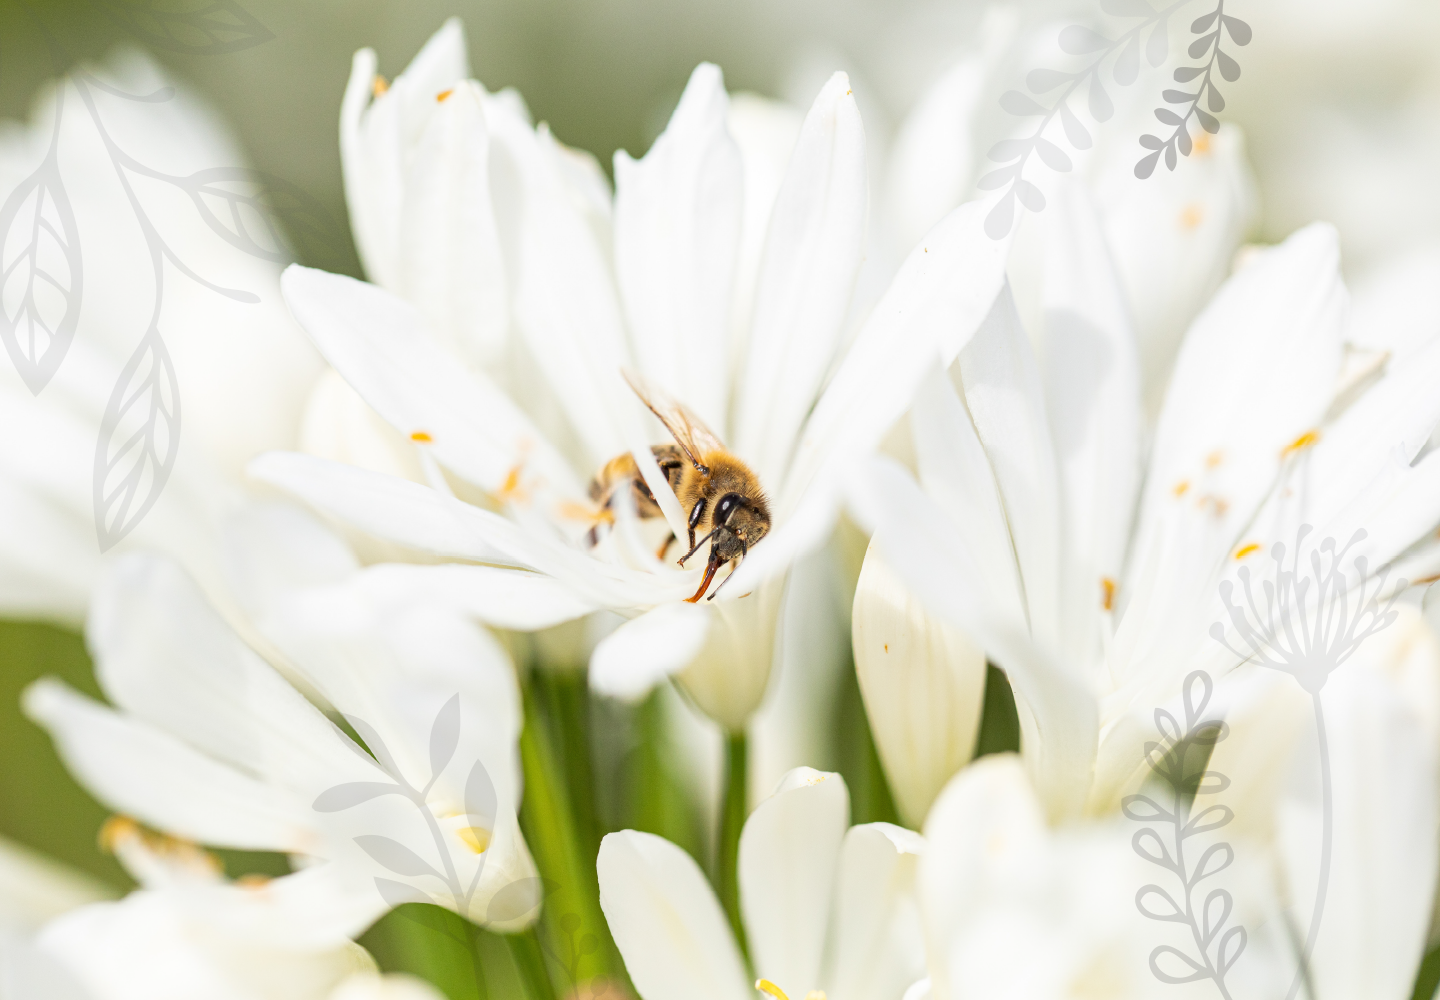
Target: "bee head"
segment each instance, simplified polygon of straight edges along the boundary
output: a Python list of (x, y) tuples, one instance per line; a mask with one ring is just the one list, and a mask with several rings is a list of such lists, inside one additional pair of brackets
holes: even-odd
[(712, 552), (720, 565), (744, 555), (750, 546), (756, 543), (768, 532), (770, 521), (768, 510), (763, 501), (756, 503), (733, 491), (721, 497), (715, 507), (712, 522), (715, 528), (712, 544)]

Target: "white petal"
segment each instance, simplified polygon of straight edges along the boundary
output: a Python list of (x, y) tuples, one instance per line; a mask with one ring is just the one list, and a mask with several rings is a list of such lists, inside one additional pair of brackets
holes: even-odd
[(711, 624), (705, 643), (678, 677), (679, 684), (695, 705), (731, 732), (741, 732), (767, 692), (776, 650), (776, 629), (780, 608), (788, 577), (781, 576), (768, 579), (752, 592), (737, 592), (728, 585), (722, 598), (711, 603)]
[(644, 606), (687, 597), (698, 580), (698, 574), (671, 574), (678, 582), (657, 581), (655, 575), (603, 564), (579, 552), (527, 532), (505, 518), (439, 494), (418, 484), (292, 453), (270, 453), (250, 465), (251, 476), (281, 488), (373, 535), (453, 558), (509, 566), (526, 566), (544, 572), (576, 590), (583, 599), (618, 608)]
[(938, 617), (968, 634), (1006, 674), (1015, 690), (1022, 722), (1022, 750), (1035, 785), (1053, 816), (1072, 814), (1080, 809), (1090, 782), (1098, 738), (1098, 705), (1090, 683), (1077, 668), (1030, 639), (1021, 623), (1010, 617), (990, 600), (963, 538), (908, 475), (890, 459), (875, 459), (865, 467), (862, 503), (879, 526), (876, 544), (901, 580)]
[(8, 839), (0, 838), (0, 921), (10, 931), (33, 931), (48, 920), (79, 906), (115, 897), (119, 893), (113, 887), (81, 871)]
[(934, 996), (943, 1000), (961, 1000), (953, 985), (961, 971), (950, 967), (953, 941), (973, 919), (983, 919), (984, 886), (987, 876), (998, 878), (1036, 849), (1044, 830), (1044, 816), (1017, 760), (1008, 754), (985, 758), (958, 774), (940, 795), (929, 815), (924, 831), (928, 849), (921, 856), (917, 881), (925, 925), (929, 969)]
[(914, 879), (925, 840), (911, 831), (879, 822), (851, 827), (842, 844), (823, 982), (827, 997), (850, 1000), (898, 996), (925, 973), (925, 948)]
[[(1259, 203), (1241, 129), (1225, 122), (1217, 135), (1205, 137), (1187, 161), (1188, 170), (1158, 171), (1144, 181), (1134, 176), (1135, 147), (1133, 141), (1117, 146), (1093, 184), (1101, 215), (1134, 321), (1141, 352), (1143, 387), (1148, 413), (1159, 412), (1176, 355), (1190, 324), (1228, 274), (1236, 252), (1252, 226)], [(1139, 109), (1145, 124), (1135, 119), (1136, 131), (1153, 124), (1150, 105)], [(1109, 128), (1119, 133), (1125, 126), (1116, 120)]]
[(394, 289), (421, 309), (446, 346), (458, 355), (487, 367), (497, 367), (503, 358), (509, 326), (506, 274), (490, 193), (487, 132), (482, 105), (483, 88), (472, 80), (455, 84), (454, 89), (431, 114), (406, 169), (399, 237), (399, 283)]
[(724, 435), (729, 397), (728, 369), (730, 316), (742, 202), (740, 153), (726, 126), (729, 103), (719, 68), (704, 62), (695, 69), (668, 126), (641, 161), (634, 161), (621, 150), (615, 157), (615, 264), (638, 366), (652, 381), (691, 408), (710, 426)]
[(981, 442), (985, 445), (1004, 507), (1021, 574), (1031, 633), (1043, 642), (1059, 646), (1060, 501), (1056, 465), (1039, 369), (1007, 286), (1000, 294), (989, 316), (959, 355), (957, 365), (964, 384), (965, 400)]
[(49, 730), (68, 769), (101, 801), (148, 824), (194, 841), (242, 849), (304, 852), (317, 848), (316, 817), (305, 801), (208, 758), (170, 736), (110, 710), (52, 680), (40, 680), (27, 689), (22, 703), (27, 716)]
[[(1301, 436), (1317, 428), (1333, 394), (1339, 362), (1339, 339), (1346, 295), (1339, 274), (1338, 237), (1333, 228), (1318, 223), (1295, 233), (1283, 245), (1263, 251), (1227, 282), (1187, 334), (1159, 422), (1121, 601), (1127, 602), (1110, 657), (1112, 671), (1122, 680), (1146, 660), (1179, 662), (1166, 651), (1178, 643), (1192, 645), (1209, 624), (1207, 609), (1215, 574), (1264, 499)], [(1149, 583), (1131, 585), (1149, 565), (1159, 565), (1163, 557), (1166, 572)]]
[(293, 313), (329, 361), (383, 418), (399, 431), (430, 448), (440, 462), (485, 490), (498, 491), (514, 470), (520, 469), (520, 483), (543, 482), (546, 496), (580, 497), (580, 487), (567, 462), (549, 445), (525, 415), (481, 373), (468, 371), (455, 357), (436, 345), (417, 309), (374, 285), (293, 264), (283, 275), (282, 288)]
[(364, 974), (353, 976), (340, 984), (327, 1000), (445, 1000), (445, 996), (427, 981), (405, 973), (387, 973), (380, 976)]
[(740, 840), (738, 870), (741, 906), (755, 974), (776, 984), (788, 996), (804, 996), (819, 984), (827, 918), (832, 902), (842, 839), (849, 824), (849, 795), (842, 777), (801, 767), (785, 777), (773, 796), (758, 805), (745, 824)]
[(366, 48), (356, 53), (342, 104), (340, 134), (347, 203), (362, 261), (372, 281), (397, 289), (401, 273), (400, 236), (406, 155), (436, 107), (435, 96), (469, 76), (463, 32), (459, 18), (451, 18), (437, 31), (387, 91), (370, 103), (376, 65), (375, 51)]
[(738, 402), (734, 444), (764, 481), (778, 482), (836, 349), (862, 253), (866, 207), (864, 132), (847, 77), (838, 72), (821, 90), (806, 119), (772, 213), (756, 294), (755, 314)]
[(507, 232), (506, 263), (513, 261), (517, 284), (514, 291), (513, 314), (529, 351), (592, 464), (597, 467), (627, 448), (627, 433), (640, 427), (638, 403), (620, 374), (630, 361), (608, 257), (608, 234), (591, 226), (597, 207), (592, 183), (577, 183), (588, 175), (542, 125), (537, 131), (513, 115), (489, 115), (492, 181), (503, 232)]
[(946, 368), (986, 317), (1003, 283), (1007, 242), (991, 240), (983, 231), (983, 204), (976, 202), (958, 208), (938, 224), (908, 258), (881, 301), (876, 306), (812, 413), (779, 497), (776, 528), (737, 571), (732, 588), (745, 591), (824, 539), (837, 511), (843, 483), (853, 476), (853, 462), (873, 450), (910, 405), (918, 388), (937, 363)]
[(362, 948), (348, 941), (320, 948), (286, 947), (226, 938), (220, 928), (198, 924), (170, 893), (136, 892), (117, 903), (95, 904), (74, 912), (49, 925), (38, 939), (39, 948), (61, 961), (89, 988), (91, 995), (106, 1000), (185, 1000), (201, 996), (218, 1000), (251, 1000), (262, 996), (276, 1000), (306, 1000), (326, 996), (335, 985), (351, 975), (376, 969), (373, 960)]
[(223, 623), (192, 582), (172, 563), (138, 552), (114, 563), (98, 585), (87, 627), (87, 638), (102, 689), (119, 707), (221, 761), (304, 794), (318, 792), (348, 775), (360, 780), (374, 777), (374, 768), (364, 768), (337, 736), (332, 724), (250, 649)]
[(373, 600), (397, 606), (406, 604), (451, 609), (489, 626), (532, 632), (576, 619), (597, 609), (597, 605), (584, 599), (555, 579), (543, 574), (490, 567), (452, 564), (432, 566), (389, 564), (373, 566), (361, 571), (355, 585)]
[(740, 150), (743, 169), (743, 211), (739, 242), (728, 368), (736, 380), (743, 372), (747, 357), (757, 280), (773, 207), (805, 117), (799, 110), (785, 103), (765, 99), (749, 92), (731, 96), (727, 128)]
[(941, 788), (973, 756), (986, 680), (986, 655), (964, 633), (932, 617), (886, 565), (873, 544), (866, 555), (856, 589), (852, 622), (855, 668), (876, 747), (903, 819), (918, 827)]
[[(1326, 722), (1326, 746), (1333, 774), (1333, 848), (1325, 905), (1311, 965), (1317, 995), (1393, 997), (1402, 1000), (1412, 988), (1414, 972), (1426, 950), (1440, 848), (1436, 787), (1440, 776), (1433, 724), (1440, 697), (1440, 648), (1417, 614), (1408, 611), (1399, 622), (1365, 642), (1352, 661), (1332, 676), (1321, 696)], [(1278, 818), (1280, 845), (1292, 899), (1292, 918), (1300, 936), (1309, 930), (1317, 881), (1322, 828), (1318, 783), (1314, 780), (1315, 750), (1297, 746), (1290, 787), (1283, 797)], [(1315, 739), (1314, 729), (1306, 726), (1300, 739), (1307, 745)]]
[(1120, 578), (1125, 547), (1131, 530), (1140, 472), (1141, 405), (1137, 346), (1128, 311), (1096, 213), (1082, 187), (1067, 183), (1059, 188), (1053, 207), (1044, 291), (1046, 401), (1060, 478), (1062, 504), (1061, 623), (1065, 646), (1086, 662), (1098, 662), (1102, 654), (1102, 615)]
[(600, 641), (593, 652), (590, 664), (590, 683), (597, 692), (628, 701), (639, 700), (659, 681), (683, 668), (695, 657), (703, 646), (712, 621), (712, 610), (681, 602), (670, 602), (659, 606), (624, 624)]
[(970, 414), (956, 390), (951, 374), (936, 368), (922, 386), (911, 409), (910, 422), (919, 479), (926, 493), (941, 506), (964, 538), (994, 603), (1019, 622), (1027, 618), (1015, 548), (991, 462), (982, 444)]
[(683, 850), (658, 836), (627, 830), (604, 837), (597, 861), (601, 906), (631, 978), (642, 1000), (746, 1000), (753, 995), (742, 961), (721, 908), (698, 866)]

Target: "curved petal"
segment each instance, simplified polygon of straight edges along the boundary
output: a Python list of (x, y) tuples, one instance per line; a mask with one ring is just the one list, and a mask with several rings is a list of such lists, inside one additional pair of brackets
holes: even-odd
[(408, 159), (399, 231), (399, 283), (393, 289), (420, 308), (447, 346), (460, 356), (491, 369), (503, 362), (509, 328), (507, 278), (491, 196), (488, 163), (488, 136), (482, 104), (484, 89), (474, 81), (459, 82), (440, 99)]
[(747, 821), (740, 837), (738, 868), (741, 912), (744, 918), (754, 970), (759, 977), (772, 981), (790, 997), (803, 997), (819, 985), (827, 919), (832, 904), (841, 845), (849, 820), (849, 794), (841, 776), (799, 767), (787, 774), (771, 797), (758, 805)]
[(886, 565), (873, 544), (866, 554), (856, 589), (852, 622), (855, 668), (872, 734), (896, 803), (905, 822), (919, 826), (942, 787), (973, 756), (983, 703), (986, 677), (986, 655), (962, 632), (932, 616)]
[(873, 459), (858, 482), (857, 497), (879, 526), (876, 542), (887, 563), (936, 616), (967, 633), (1007, 673), (1021, 707), (1022, 749), (1033, 780), (1053, 817), (1078, 814), (1090, 784), (1098, 742), (1099, 708), (1091, 684), (1077, 669), (1028, 637), (1025, 627), (992, 603), (963, 538), (903, 469), (890, 459)]
[(704, 62), (695, 68), (667, 127), (642, 160), (634, 161), (622, 150), (615, 155), (615, 264), (638, 368), (657, 385), (685, 403), (709, 425), (724, 434), (730, 387), (728, 376), (729, 336), (742, 198), (742, 171), (739, 151), (727, 128), (728, 99), (719, 67)]
[(756, 293), (755, 312), (737, 405), (734, 444), (764, 481), (779, 482), (837, 347), (854, 282), (862, 256), (867, 198), (863, 126), (845, 73), (836, 73), (823, 87), (807, 116), (772, 213)]
[(1095, 210), (1084, 190), (1076, 184), (1062, 184), (1057, 191), (1046, 259), (1044, 299), (1046, 404), (1055, 448), (1061, 499), (1060, 629), (1063, 645), (1087, 666), (1099, 665), (1108, 633), (1104, 618), (1121, 575), (1124, 553), (1132, 525), (1140, 476), (1141, 412), (1139, 356), (1128, 311)]
[(114, 564), (98, 586), (87, 628), (87, 638), (102, 689), (120, 708), (237, 769), (279, 783), (303, 795), (316, 792), (348, 776), (361, 780), (375, 777), (338, 738), (331, 723), (237, 637), (206, 602), (193, 582), (169, 561), (137, 552)]
[(947, 368), (986, 318), (1003, 284), (1008, 242), (993, 240), (983, 232), (984, 204), (972, 201), (945, 217), (912, 252), (861, 330), (810, 417), (776, 504), (776, 528), (736, 571), (731, 588), (744, 592), (782, 569), (807, 548), (823, 540), (838, 510), (843, 484), (851, 478), (854, 462), (874, 449), (909, 408), (919, 387), (937, 363)]
[(523, 631), (536, 631), (579, 618), (600, 608), (554, 578), (543, 574), (492, 567), (451, 564), (431, 566), (405, 564), (382, 564), (361, 570), (353, 585), (371, 600), (393, 606), (413, 605), (451, 609), (488, 626)]
[(403, 73), (371, 103), (375, 80), (376, 56), (371, 48), (356, 52), (342, 104), (340, 130), (341, 155), (347, 205), (362, 262), (373, 281), (395, 289), (401, 273), (400, 235), (406, 153), (436, 106), (435, 96), (470, 75), (461, 20), (452, 17), (432, 36)]
[(369, 533), (419, 549), (465, 560), (508, 566), (526, 566), (548, 574), (577, 591), (582, 598), (613, 608), (643, 607), (688, 596), (698, 582), (699, 572), (667, 574), (667, 579), (657, 580), (655, 575), (609, 565), (524, 530), (506, 519), (408, 481), (294, 453), (270, 453), (255, 460), (249, 467), (252, 476), (275, 485)]
[(1007, 283), (985, 321), (957, 358), (966, 403), (993, 470), (1020, 570), (1030, 632), (1041, 642), (1059, 647), (1060, 553), (1060, 496), (1055, 454), (1045, 407), (1040, 372), (1026, 331), (1022, 327)]
[(598, 693), (628, 701), (640, 700), (657, 683), (690, 663), (704, 645), (713, 617), (712, 610), (681, 602), (670, 602), (659, 606), (622, 625), (598, 643), (590, 660), (590, 685)]
[[(1260, 252), (1225, 284), (1191, 328), (1180, 353), (1157, 428), (1136, 532), (1128, 562), (1123, 615), (1110, 651), (1111, 673), (1124, 682), (1146, 663), (1180, 663), (1175, 652), (1202, 640), (1215, 576), (1290, 460), (1303, 460), (1333, 396), (1339, 366), (1341, 333), (1346, 294), (1339, 272), (1338, 236), (1332, 226), (1315, 224), (1293, 234), (1284, 244)], [(1141, 582), (1139, 576), (1158, 564), (1164, 554), (1166, 572)]]
[(642, 1000), (747, 1000), (753, 995), (740, 955), (718, 901), (696, 863), (682, 849), (658, 836), (627, 830), (604, 837), (597, 862), (601, 906), (631, 978)]
[(418, 309), (376, 286), (342, 276), (292, 264), (282, 276), (282, 289), (292, 312), (325, 357), (388, 423), (433, 453), (436, 459), (464, 478), (489, 491), (498, 493), (510, 478), (526, 486), (543, 486), (545, 496), (580, 498), (582, 489), (569, 465), (541, 435), (524, 413), (481, 373), (471, 371), (435, 343)]
[(26, 690), (22, 703), (27, 716), (50, 731), (68, 768), (97, 798), (111, 807), (181, 837), (218, 846), (299, 853), (316, 849), (315, 816), (307, 803), (203, 755), (173, 737), (121, 715), (73, 691), (56, 680), (41, 679)]
[(841, 1000), (870, 1000), (885, 997), (898, 997), (926, 972), (925, 951), (915, 878), (925, 839), (912, 831), (883, 822), (853, 826), (846, 834), (841, 848), (823, 980), (826, 996)]

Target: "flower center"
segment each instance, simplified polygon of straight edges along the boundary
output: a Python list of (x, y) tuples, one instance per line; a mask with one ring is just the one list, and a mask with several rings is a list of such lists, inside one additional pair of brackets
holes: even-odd
[[(778, 1000), (788, 1000), (787, 996), (780, 988), (770, 981), (765, 979), (758, 979), (755, 985), (756, 989), (768, 994)], [(804, 1000), (826, 1000), (826, 994), (820, 990), (811, 990), (805, 996)]]

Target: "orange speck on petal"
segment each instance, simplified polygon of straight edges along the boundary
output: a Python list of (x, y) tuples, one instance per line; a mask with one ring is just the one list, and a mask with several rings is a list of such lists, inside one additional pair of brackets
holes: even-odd
[(260, 890), (266, 888), (272, 880), (269, 877), (264, 875), (253, 873), (249, 873), (238, 878), (235, 883), (240, 888), (251, 890)]
[(454, 89), (453, 88), (447, 89), (437, 94), (436, 98), (437, 102), (443, 102), (454, 93)]
[(1205, 463), (1208, 468), (1217, 468), (1223, 461), (1223, 452), (1219, 450), (1215, 450), (1206, 457)]
[(1102, 604), (1103, 610), (1108, 611), (1113, 610), (1114, 598), (1116, 590), (1116, 581), (1107, 577), (1101, 579), (1102, 591)]
[(883, 644), (883, 650), (888, 653), (888, 643), (884, 643), (886, 644)]
[(1440, 581), (1440, 574), (1436, 574), (1417, 579), (1413, 581), (1412, 585), (1426, 585)]
[(418, 430), (410, 433), (410, 439), (415, 442), (428, 444), (433, 442), (433, 436), (427, 432), (422, 430)]
[(383, 76), (376, 74), (372, 82), (372, 93), (375, 98), (378, 98), (386, 93), (389, 88), (389, 84)]
[(1252, 542), (1242, 547), (1235, 552), (1235, 560), (1242, 560), (1248, 555), (1260, 549), (1260, 544)]
[(1282, 459), (1286, 458), (1295, 453), (1313, 445), (1319, 440), (1320, 435), (1318, 430), (1312, 429), (1303, 433), (1284, 448), (1281, 454)]
[(1209, 154), (1212, 141), (1208, 132), (1202, 130), (1198, 136), (1193, 141), (1193, 152), (1202, 155)]
[(1190, 488), (1190, 484), (1188, 480), (1182, 480), (1176, 484), (1172, 491), (1175, 497), (1182, 497)]
[(1198, 227), (1203, 220), (1204, 216), (1203, 208), (1199, 204), (1192, 203), (1185, 206), (1180, 213), (1179, 221), (1182, 228), (1192, 230)]

